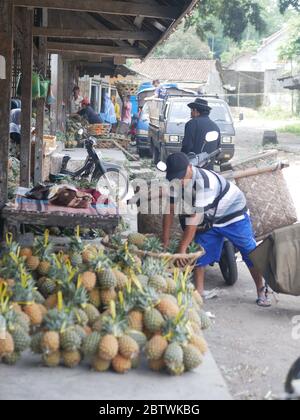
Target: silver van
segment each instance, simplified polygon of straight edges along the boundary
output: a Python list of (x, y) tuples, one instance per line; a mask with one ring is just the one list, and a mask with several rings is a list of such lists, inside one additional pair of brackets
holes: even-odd
[[(192, 103), (190, 96), (168, 96), (165, 100), (157, 99), (149, 100), (148, 104), (150, 117), (149, 134), (149, 145), (151, 149), (152, 156), (155, 164), (161, 160), (165, 161), (170, 154), (180, 151), (182, 147), (182, 142), (184, 137), (185, 125), (191, 118), (191, 111), (187, 104)], [(227, 103), (223, 100), (217, 97), (205, 97), (212, 109), (210, 117), (220, 128), (222, 138), (221, 143), (222, 153), (218, 159), (221, 163), (225, 163), (233, 158), (235, 150), (235, 131), (234, 124), (230, 109)]]

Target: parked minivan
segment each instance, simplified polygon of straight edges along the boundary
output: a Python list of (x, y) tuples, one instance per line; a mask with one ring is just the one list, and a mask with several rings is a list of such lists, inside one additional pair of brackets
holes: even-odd
[[(182, 142), (184, 137), (185, 125), (191, 118), (191, 111), (187, 104), (192, 103), (191, 97), (181, 96), (168, 96), (165, 100), (153, 99), (148, 102), (149, 117), (150, 121), (149, 130), (149, 147), (151, 147), (151, 154), (155, 164), (161, 160), (165, 161), (170, 154), (180, 151), (182, 147)], [(221, 163), (225, 163), (233, 158), (235, 150), (235, 131), (234, 124), (230, 109), (227, 103), (223, 100), (217, 97), (210, 97), (206, 96), (205, 98), (212, 109), (209, 117), (219, 126), (222, 138), (221, 143), (222, 152), (218, 159)]]
[[(136, 131), (135, 138), (138, 152), (141, 157), (152, 157), (152, 150), (151, 145), (149, 142), (150, 110), (151, 99), (153, 99), (155, 92), (155, 88), (150, 84), (143, 84), (140, 88), (137, 96), (139, 108), (143, 108), (139, 115), (136, 127)], [(184, 95), (187, 97), (196, 97), (195, 93), (192, 91), (180, 89), (177, 84), (163, 84), (162, 86), (164, 87), (168, 95)]]

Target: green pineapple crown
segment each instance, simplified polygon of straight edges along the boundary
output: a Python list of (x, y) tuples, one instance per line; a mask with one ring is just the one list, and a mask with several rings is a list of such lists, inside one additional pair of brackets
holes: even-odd
[(36, 237), (34, 241), (33, 248), (33, 255), (37, 256), (38, 257), (42, 260), (48, 260), (50, 259), (54, 249), (53, 243), (49, 241), (49, 230), (46, 230), (43, 236), (41, 237)]
[(8, 233), (6, 241), (6, 244), (2, 260), (0, 262), (0, 276), (7, 279), (12, 278), (17, 279), (15, 280), (20, 280), (20, 273), (25, 270), (25, 259), (22, 257), (20, 257), (20, 247), (17, 243), (12, 241), (12, 237)]
[(148, 277), (152, 277), (156, 275), (160, 275), (166, 271), (168, 263), (166, 260), (158, 259), (149, 257), (144, 260), (142, 267), (142, 273)]
[(147, 238), (143, 246), (143, 250), (146, 251), (159, 253), (163, 252), (163, 245), (160, 239), (154, 236), (150, 236), (152, 237), (147, 237)]
[(102, 331), (104, 335), (108, 334), (116, 337), (120, 337), (124, 335), (128, 328), (128, 323), (126, 313), (124, 310), (116, 306), (115, 302), (110, 302), (110, 313), (102, 318)]
[(89, 265), (91, 269), (98, 273), (104, 270), (111, 268), (113, 264), (111, 260), (105, 253), (103, 249), (101, 249), (95, 254), (95, 258), (93, 259)]
[(22, 304), (32, 303), (34, 302), (34, 298), (35, 284), (32, 278), (29, 274), (22, 270), (20, 272), (20, 281), (17, 281), (13, 288), (12, 289), (12, 300), (15, 302)]
[(78, 253), (82, 253), (84, 250), (84, 244), (81, 238), (80, 233), (80, 228), (78, 225), (76, 229), (76, 234), (71, 237), (70, 246), (70, 250), (72, 254)]
[(55, 331), (60, 332), (71, 326), (72, 326), (72, 315), (65, 310), (51, 309), (53, 310), (49, 310), (45, 317), (43, 321), (43, 326), (46, 330), (51, 331)]
[(183, 307), (180, 312), (178, 316), (174, 319), (167, 319), (164, 325), (163, 330), (163, 336), (167, 339), (169, 343), (175, 343), (173, 342), (179, 343), (184, 345), (188, 343), (191, 336), (191, 333), (189, 327), (189, 323), (186, 317), (185, 312), (185, 308)]
[(139, 310), (144, 311), (157, 305), (159, 301), (159, 297), (156, 291), (152, 287), (146, 286), (148, 287), (143, 287), (143, 291), (137, 288), (133, 288), (130, 290), (127, 289), (124, 294), (124, 308), (126, 312), (133, 310)]

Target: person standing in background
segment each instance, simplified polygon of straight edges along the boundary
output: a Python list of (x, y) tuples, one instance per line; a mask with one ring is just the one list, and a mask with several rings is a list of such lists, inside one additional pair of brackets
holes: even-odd
[(130, 101), (130, 96), (126, 97), (123, 104), (122, 117), (122, 122), (128, 125), (128, 129), (131, 124), (132, 120), (132, 105)]
[(77, 86), (76, 85), (73, 89), (73, 93), (71, 101), (71, 114), (76, 114), (81, 108), (81, 102), (83, 101), (83, 97), (80, 94), (80, 88)]
[(118, 124), (121, 120), (121, 109), (119, 103), (117, 101), (116, 96), (113, 96), (112, 98), (112, 102), (114, 106), (115, 110), (116, 117)]

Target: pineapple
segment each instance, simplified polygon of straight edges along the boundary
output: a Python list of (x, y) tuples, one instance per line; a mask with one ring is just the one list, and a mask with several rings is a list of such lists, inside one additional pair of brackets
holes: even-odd
[(147, 330), (149, 332), (154, 334), (160, 332), (165, 322), (164, 318), (158, 310), (154, 308), (147, 310), (144, 315), (144, 325)]
[(148, 365), (150, 369), (156, 372), (160, 372), (161, 371), (166, 367), (164, 359), (159, 359), (161, 360), (150, 360), (148, 361)]
[(57, 352), (51, 353), (44, 353), (42, 357), (43, 362), (46, 367), (54, 368), (55, 367), (59, 366), (61, 358), (61, 354), (58, 350)]
[(25, 331), (19, 326), (15, 326), (10, 332), (13, 339), (14, 345), (14, 352), (19, 353), (23, 352), (29, 348), (31, 340), (29, 334)]
[(36, 326), (42, 325), (41, 324), (43, 320), (43, 314), (41, 309), (39, 305), (34, 303), (33, 304), (29, 304), (23, 307), (23, 310), (25, 314), (29, 316), (31, 324), (31, 325)]
[(133, 233), (128, 236), (128, 241), (130, 245), (134, 245), (138, 247), (139, 249), (143, 249), (144, 246), (147, 240), (147, 238), (146, 236), (139, 233)]
[(117, 280), (113, 270), (109, 268), (105, 268), (100, 271), (98, 271), (98, 279), (101, 291), (102, 290), (114, 289), (117, 285)]
[(99, 341), (98, 356), (103, 360), (110, 361), (114, 359), (117, 355), (119, 350), (119, 345), (118, 341), (115, 336), (111, 335), (106, 335)]
[(93, 333), (89, 335), (83, 340), (82, 351), (85, 357), (93, 356), (94, 355), (98, 352), (101, 335), (97, 332), (93, 332)]
[(169, 345), (165, 352), (164, 357), (164, 361), (170, 373), (177, 376), (177, 375), (181, 375), (184, 371), (185, 368), (184, 363), (184, 353), (179, 343), (174, 342), (174, 343), (169, 344)]
[(115, 372), (122, 374), (126, 373), (132, 368), (132, 364), (131, 360), (124, 357), (118, 354), (112, 361), (112, 366)]
[(128, 321), (129, 327), (133, 330), (134, 330), (142, 332), (143, 330), (143, 314), (141, 311), (133, 310), (129, 312), (128, 317)]
[(200, 313), (201, 326), (202, 330), (206, 330), (210, 328), (211, 327), (211, 323), (210, 319), (207, 315), (205, 311), (202, 310)]
[(195, 369), (199, 367), (202, 364), (203, 360), (201, 351), (196, 347), (190, 344), (184, 347), (183, 346), (184, 362), (184, 366), (186, 371), (190, 371)]
[(162, 336), (156, 335), (147, 343), (145, 351), (146, 353), (147, 359), (151, 361), (157, 361), (163, 359), (164, 354), (168, 347), (168, 341), (164, 338)]
[(37, 285), (40, 292), (44, 297), (44, 298), (48, 298), (49, 296), (54, 294), (57, 290), (57, 286), (56, 282), (52, 279), (45, 277), (41, 277), (38, 281)]
[(64, 365), (69, 368), (73, 368), (79, 365), (81, 361), (81, 355), (79, 351), (75, 350), (73, 351), (63, 351), (62, 353), (62, 357)]
[(100, 315), (100, 313), (96, 307), (91, 304), (86, 304), (83, 309), (86, 314), (87, 315), (89, 324), (92, 325), (99, 319)]
[(101, 293), (101, 301), (104, 307), (108, 307), (111, 301), (115, 301), (117, 297), (117, 293), (116, 293), (115, 289), (111, 289), (107, 290), (102, 290)]
[(82, 284), (88, 292), (90, 292), (95, 288), (97, 280), (96, 274), (94, 272), (86, 271), (80, 276)]
[(119, 338), (118, 342), (119, 346), (119, 354), (127, 359), (135, 359), (139, 354), (139, 346), (136, 341), (129, 336), (127, 335), (123, 335), (123, 336)]
[(80, 229), (81, 228), (77, 227), (75, 237), (72, 237), (70, 244), (70, 259), (73, 266), (78, 266), (82, 264), (83, 263), (83, 259), (82, 255), (84, 251), (84, 245), (81, 239), (80, 234)]
[(53, 353), (58, 351), (60, 347), (60, 337), (58, 332), (56, 331), (47, 331), (42, 337), (40, 345), (42, 350), (46, 353)]
[(28, 270), (32, 271), (36, 271), (38, 268), (40, 264), (40, 259), (36, 256), (31, 256), (26, 259), (26, 265), (28, 269)]
[(102, 359), (97, 356), (93, 358), (92, 363), (92, 369), (96, 371), (97, 372), (105, 372), (109, 370), (111, 363), (111, 361), (102, 360)]
[(44, 334), (43, 332), (37, 332), (31, 339), (31, 343), (30, 347), (32, 352), (36, 354), (43, 354), (42, 342)]
[(166, 279), (161, 275), (156, 274), (156, 275), (151, 276), (148, 283), (150, 287), (152, 287), (159, 292), (166, 292), (168, 288)]
[[(27, 258), (26, 263), (30, 270), (33, 271), (37, 270), (41, 276), (47, 276), (50, 270), (52, 261), (53, 245), (49, 240), (49, 230), (46, 230), (42, 238), (36, 238), (34, 242), (33, 249), (33, 257)], [(39, 261), (38, 267), (34, 268), (34, 260), (37, 264), (37, 258)], [(30, 264), (31, 262), (31, 268)]]
[(96, 307), (96, 308), (100, 308), (101, 304), (101, 294), (99, 289), (95, 288), (89, 292), (89, 299), (90, 303)]
[(167, 318), (173, 318), (177, 317), (180, 311), (179, 306), (176, 304), (170, 299), (166, 297), (164, 298), (162, 298), (156, 308), (157, 308), (162, 315)]
[(10, 333), (6, 331), (4, 334), (1, 334), (0, 339), (0, 358), (4, 356), (5, 356), (9, 355), (13, 353), (15, 349), (14, 342), (13, 338)]
[(20, 251), (20, 257), (24, 258), (25, 260), (33, 255), (32, 250), (31, 248), (21, 248)]
[(67, 352), (72, 352), (76, 351), (80, 348), (81, 344), (81, 339), (79, 335), (77, 333), (74, 328), (68, 328), (60, 333), (60, 343), (62, 350), (66, 351)]
[(47, 298), (45, 302), (45, 306), (48, 310), (56, 308), (58, 303), (58, 299), (56, 294), (52, 294), (54, 295), (51, 295)]
[(140, 350), (143, 350), (147, 342), (147, 339), (144, 333), (134, 330), (128, 330), (127, 333), (132, 339), (136, 341), (136, 342), (139, 346)]
[(7, 365), (12, 366), (16, 365), (19, 360), (21, 359), (21, 354), (16, 352), (14, 352), (10, 354), (5, 356), (2, 358), (2, 362)]
[(116, 288), (121, 291), (125, 289), (128, 283), (128, 278), (125, 274), (120, 271), (116, 269), (113, 269), (113, 273), (116, 279), (117, 285), (116, 283)]

